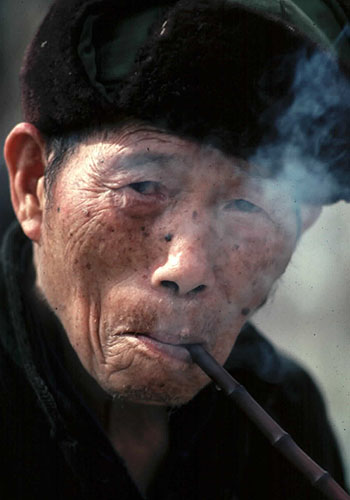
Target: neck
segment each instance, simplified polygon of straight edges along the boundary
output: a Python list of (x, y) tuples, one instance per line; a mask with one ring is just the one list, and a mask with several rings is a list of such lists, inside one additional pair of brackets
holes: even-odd
[(106, 431), (108, 436), (117, 452), (124, 460), (131, 476), (141, 492), (145, 495), (148, 487), (156, 475), (167, 453), (169, 441), (168, 430), (168, 415), (165, 407), (145, 404), (140, 404), (124, 401), (114, 400), (110, 406), (108, 424)]

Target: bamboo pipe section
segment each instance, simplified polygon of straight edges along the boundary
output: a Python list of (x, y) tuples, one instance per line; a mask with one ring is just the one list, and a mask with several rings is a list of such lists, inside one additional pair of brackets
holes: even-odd
[(288, 433), (277, 424), (274, 420), (254, 399), (242, 385), (237, 382), (200, 344), (188, 344), (184, 346), (188, 349), (193, 361), (214, 381), (217, 386), (221, 388), (256, 425), (268, 439), (272, 445), (294, 465), (311, 483), (316, 488), (327, 496), (330, 500), (350, 500), (350, 497), (331, 476), (328, 472), (323, 469), (306, 454), (295, 442)]

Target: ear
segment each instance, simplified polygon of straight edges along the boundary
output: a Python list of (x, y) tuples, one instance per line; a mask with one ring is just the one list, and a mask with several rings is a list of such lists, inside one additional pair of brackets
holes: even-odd
[(322, 211), (322, 206), (316, 205), (307, 205), (305, 204), (301, 206), (300, 211), (300, 234), (301, 234), (313, 225), (319, 217)]
[(36, 127), (28, 123), (20, 123), (11, 131), (6, 140), (4, 150), (4, 154), (9, 174), (11, 195), (11, 198), (14, 210), (25, 234), (33, 241), (38, 242), (40, 238), (41, 232), (42, 214), (45, 200), (44, 187), (44, 172), (46, 164), (45, 143), (40, 133)]

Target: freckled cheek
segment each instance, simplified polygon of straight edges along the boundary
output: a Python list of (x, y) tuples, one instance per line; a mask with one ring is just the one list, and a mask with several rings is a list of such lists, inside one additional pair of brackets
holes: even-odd
[(94, 279), (111, 280), (118, 276), (122, 275), (126, 277), (129, 273), (137, 272), (141, 270), (147, 269), (150, 265), (155, 248), (151, 241), (150, 229), (140, 220), (127, 217), (123, 217), (103, 216), (105, 217), (91, 223), (91, 227), (86, 230), (83, 243), (77, 249), (73, 264), (82, 270), (85, 275), (85, 279), (89, 279), (89, 272)]
[(284, 241), (280, 238), (276, 239), (256, 240), (248, 241), (235, 244), (230, 249), (226, 251), (217, 272), (218, 276), (226, 295), (228, 302), (242, 308), (242, 314), (248, 315), (251, 308), (259, 306), (261, 301), (264, 300), (275, 280), (283, 273), (293, 249), (287, 247)]

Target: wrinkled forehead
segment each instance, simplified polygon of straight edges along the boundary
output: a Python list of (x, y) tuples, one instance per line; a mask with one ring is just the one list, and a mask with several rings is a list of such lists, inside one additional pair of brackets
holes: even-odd
[(233, 155), (216, 146), (209, 137), (202, 141), (178, 135), (148, 124), (130, 122), (124, 125), (117, 130), (105, 131), (101, 134), (91, 136), (80, 148), (84, 155), (102, 156), (111, 162), (115, 162), (118, 166), (131, 169), (147, 165), (172, 170), (182, 166), (188, 170), (209, 167), (215, 170), (226, 170), (230, 173), (239, 173), (244, 177), (267, 177), (266, 170), (237, 155)]
[(203, 141), (182, 137), (145, 123), (130, 123), (123, 125), (119, 130), (92, 137), (80, 147), (81, 159), (86, 158), (94, 165), (99, 165), (99, 171), (101, 175), (111, 175), (134, 171), (143, 171), (145, 175), (157, 172), (168, 178), (177, 177), (185, 182), (191, 177), (193, 181), (206, 180), (218, 189), (226, 187), (230, 189), (238, 187), (243, 191), (252, 191), (256, 194), (265, 195), (276, 199), (287, 194), (291, 195), (291, 186), (281, 179), (273, 177), (269, 169), (263, 164), (245, 159), (236, 155), (232, 155), (215, 146), (210, 139)]

